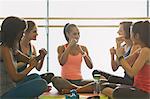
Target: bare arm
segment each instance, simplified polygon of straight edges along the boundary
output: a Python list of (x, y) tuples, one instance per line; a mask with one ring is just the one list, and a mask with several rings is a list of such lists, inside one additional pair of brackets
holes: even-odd
[(8, 47), (2, 47), (2, 55), (6, 68), (7, 71), (10, 77), (11, 77), (13, 81), (17, 82), (23, 79), (32, 69), (33, 67), (34, 69), (34, 64), (29, 66), (28, 70), (27, 68), (23, 73), (18, 73), (15, 68), (15, 64), (13, 60), (13, 56), (11, 52)]
[(40, 62), (39, 60), (37, 67), (36, 65), (36, 68), (39, 72), (40, 71), (43, 65), (44, 60), (47, 53), (47, 52), (43, 47), (39, 52), (41, 56)]
[(87, 66), (88, 66), (88, 68), (92, 69), (93, 68), (93, 64), (90, 57), (89, 56), (87, 48), (83, 46), (79, 46), (80, 48), (81, 54), (84, 55), (83, 57)]
[(113, 71), (116, 71), (119, 67), (119, 63), (117, 59), (115, 59), (115, 55), (116, 51), (113, 46), (110, 50), (111, 60), (111, 66)]
[(72, 46), (76, 45), (77, 42), (76, 39), (72, 39), (69, 43), (66, 49), (65, 50), (64, 46), (59, 46), (57, 49), (58, 55), (58, 59), (61, 66), (62, 66), (66, 63), (69, 53), (70, 50)]
[[(149, 60), (148, 55), (150, 55), (149, 53), (149, 49), (147, 48), (142, 48), (140, 53), (138, 57), (132, 67), (131, 66), (126, 60), (122, 58), (120, 61), (121, 64), (124, 69), (130, 77), (134, 77), (136, 74), (137, 76), (137, 74), (148, 60), (148, 58)], [(118, 54), (119, 56), (119, 53)]]
[(70, 48), (68, 48), (65, 50), (66, 49), (62, 46), (59, 46), (57, 50), (58, 54), (58, 59), (61, 66), (62, 66), (66, 63), (69, 53)]

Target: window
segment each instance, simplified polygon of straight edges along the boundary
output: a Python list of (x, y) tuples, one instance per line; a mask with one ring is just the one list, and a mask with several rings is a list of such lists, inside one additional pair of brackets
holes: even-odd
[[(79, 43), (86, 46), (88, 48), (89, 52), (90, 55), (94, 65), (94, 69), (100, 69), (107, 72), (123, 76), (123, 71), (121, 68), (116, 72), (115, 73), (111, 70), (110, 59), (109, 49), (114, 46), (115, 46), (115, 38), (117, 34), (118, 27), (108, 27), (109, 26), (111, 25), (115, 26), (119, 25), (120, 22), (129, 20), (134, 22), (139, 20), (139, 19), (107, 19), (103, 20), (91, 19), (86, 19), (81, 20), (77, 19), (72, 20), (70, 19), (61, 19), (63, 20), (50, 19), (49, 22), (50, 25), (57, 26), (55, 27), (49, 27), (49, 34), (47, 32), (46, 27), (39, 27), (38, 30), (38, 36), (37, 41), (33, 41), (33, 43), (37, 49), (38, 50), (41, 48), (47, 48), (47, 35), (49, 35), (49, 40), (48, 39), (49, 45), (49, 56), (48, 63), (47, 62), (47, 58), (45, 59), (43, 68), (42, 68), (41, 72), (38, 72), (40, 74), (46, 72), (47, 68), (47, 64), (50, 64), (49, 65), (49, 71), (54, 73), (56, 75), (60, 75), (61, 69), (61, 67), (58, 62), (57, 55), (57, 47), (62, 44), (66, 43), (63, 33), (63, 27), (58, 27), (64, 25), (69, 22), (69, 23), (73, 23), (80, 26), (86, 25), (95, 26), (99, 26), (103, 25), (107, 26), (107, 27), (79, 27), (81, 34), (80, 40)], [(147, 17), (147, 0), (92, 0), (49, 0), (49, 18), (53, 17), (54, 18), (58, 17), (88, 18), (112, 18), (141, 17)], [(47, 14), (47, 1), (45, 0), (20, 0), (22, 1), (16, 0), (0, 0), (0, 17), (2, 17), (0, 20), (0, 25), (2, 22), (2, 18), (9, 16), (15, 16), (22, 17), (26, 18), (35, 17), (46, 18)], [(91, 72), (94, 70), (89, 70), (86, 66), (84, 62), (83, 61), (82, 68), (82, 73), (84, 78), (88, 79), (92, 78)], [(46, 19), (39, 19), (41, 20), (33, 19), (31, 18), (31, 20), (35, 21), (38, 26), (47, 26)], [(36, 70), (31, 71), (33, 72), (37, 72)], [(145, 19), (141, 19), (140, 20), (144, 20)], [(86, 75), (88, 74), (89, 76)]]

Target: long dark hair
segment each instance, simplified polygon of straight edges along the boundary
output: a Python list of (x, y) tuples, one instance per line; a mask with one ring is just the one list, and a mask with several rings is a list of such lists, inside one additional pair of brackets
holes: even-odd
[(148, 21), (140, 21), (136, 22), (133, 26), (132, 31), (134, 37), (136, 34), (138, 34), (140, 39), (146, 46), (150, 48), (150, 22)]
[(11, 48), (13, 48), (15, 44), (16, 42), (17, 44), (16, 40), (19, 38), (17, 38), (18, 36), (23, 34), (23, 32), (26, 27), (26, 22), (24, 20), (14, 16), (10, 16), (10, 17), (5, 18), (3, 22), (2, 21), (1, 29), (0, 38), (1, 36), (0, 41), (0, 42), (5, 44), (7, 46)]

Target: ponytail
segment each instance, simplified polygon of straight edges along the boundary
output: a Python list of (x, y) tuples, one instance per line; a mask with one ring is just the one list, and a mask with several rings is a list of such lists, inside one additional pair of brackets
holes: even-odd
[(66, 34), (67, 31), (68, 33), (68, 27), (70, 23), (67, 23), (64, 27), (64, 28), (63, 32), (66, 40), (69, 41), (69, 39)]

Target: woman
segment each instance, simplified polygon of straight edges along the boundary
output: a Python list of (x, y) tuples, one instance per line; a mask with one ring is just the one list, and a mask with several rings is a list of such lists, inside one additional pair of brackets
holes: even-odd
[[(31, 43), (31, 40), (36, 40), (37, 34), (38, 36), (37, 31), (37, 29), (36, 24), (32, 21), (27, 21), (28, 28), (26, 30), (23, 37), (20, 42), (19, 45), (19, 50), (26, 55), (30, 57), (36, 57), (37, 55), (35, 46)], [(47, 55), (47, 51), (43, 48), (38, 52), (42, 54), (42, 57), (38, 63), (36, 67), (37, 70), (40, 71), (43, 65), (43, 64), (45, 57), (46, 53)], [(44, 73), (46, 74), (42, 74), (41, 77), (46, 80), (48, 84), (51, 82), (51, 78), (55, 75), (52, 73)], [(27, 69), (27, 64), (22, 62), (18, 62), (18, 72), (22, 72), (26, 67)]]
[[(17, 50), (17, 45), (23, 35), (24, 31), (26, 27), (26, 22), (20, 18), (11, 16), (12, 17), (7, 17), (3, 22), (1, 26), (1, 35), (0, 33), (1, 38), (0, 43), (1, 41), (0, 48), (0, 79), (1, 79), (0, 83), (1, 87), (0, 88), (0, 95), (2, 99), (25, 99), (32, 99), (42, 94), (47, 88), (47, 84), (45, 80), (41, 79), (39, 75), (35, 74), (29, 75), (27, 77), (27, 75), (37, 64), (37, 62), (35, 58), (31, 58), (27, 57), (21, 53)], [(25, 63), (29, 63), (29, 67), (20, 73), (17, 72), (16, 67), (17, 69), (16, 57), (20, 59), (19, 60)], [(33, 75), (36, 75), (36, 78), (32, 78)]]
[(103, 89), (103, 93), (115, 99), (126, 99), (128, 96), (128, 99), (149, 99), (150, 93), (150, 74), (149, 76), (150, 70), (150, 34), (150, 23), (147, 21), (139, 21), (134, 24), (132, 29), (131, 38), (134, 44), (137, 44), (141, 46), (142, 47), (136, 50), (133, 54), (128, 57), (128, 58), (132, 58), (133, 55), (138, 54), (138, 56), (136, 60), (133, 64), (130, 64), (127, 60), (129, 59), (125, 59), (123, 56), (123, 51), (121, 47), (117, 48), (116, 53), (116, 54), (121, 65), (126, 72), (130, 77), (134, 77), (134, 82), (133, 87), (131, 86), (125, 86), (123, 85), (119, 87), (114, 90), (114, 89), (108, 87)]
[[(116, 38), (117, 47), (122, 47), (124, 50), (124, 57), (128, 57), (128, 55), (133, 53), (134, 52), (133, 50), (136, 48), (138, 48), (138, 45), (133, 45), (131, 40), (130, 37), (130, 29), (132, 22), (121, 22), (120, 25), (119, 29), (117, 33), (119, 34), (119, 37)], [(124, 77), (121, 77), (117, 76), (107, 73), (97, 70), (94, 70), (93, 73), (93, 75), (98, 73), (105, 77), (110, 83), (116, 83), (123, 84), (132, 85), (133, 83), (133, 78), (129, 77), (127, 73), (125, 72), (123, 73), (125, 73)], [(117, 57), (115, 60), (115, 56), (116, 50), (114, 47), (110, 49), (111, 58), (111, 62), (112, 70), (115, 71), (118, 69), (121, 64), (119, 63)], [(123, 41), (126, 44), (122, 45)], [(137, 57), (136, 55), (135, 58)], [(133, 59), (132, 61), (134, 61)], [(132, 53), (131, 51), (132, 50)]]
[[(86, 64), (89, 69), (92, 69), (93, 67), (92, 61), (91, 60), (89, 56), (87, 48), (84, 46), (79, 45), (78, 43), (80, 35), (80, 33), (78, 27), (74, 24), (69, 24), (69, 23), (65, 25), (64, 30), (64, 34), (67, 41), (67, 44), (62, 45), (58, 47), (58, 59), (61, 66), (61, 74), (62, 78), (58, 77), (53, 78), (52, 80), (53, 84), (58, 90), (59, 91), (61, 91), (69, 86), (68, 89), (75, 88), (78, 86), (83, 86), (92, 82), (94, 81), (87, 80), (83, 80), (81, 73), (81, 66), (82, 58), (84, 59)], [(64, 84), (59, 84), (61, 83), (66, 83), (67, 86), (65, 88)], [(70, 86), (72, 84), (76, 86)]]

